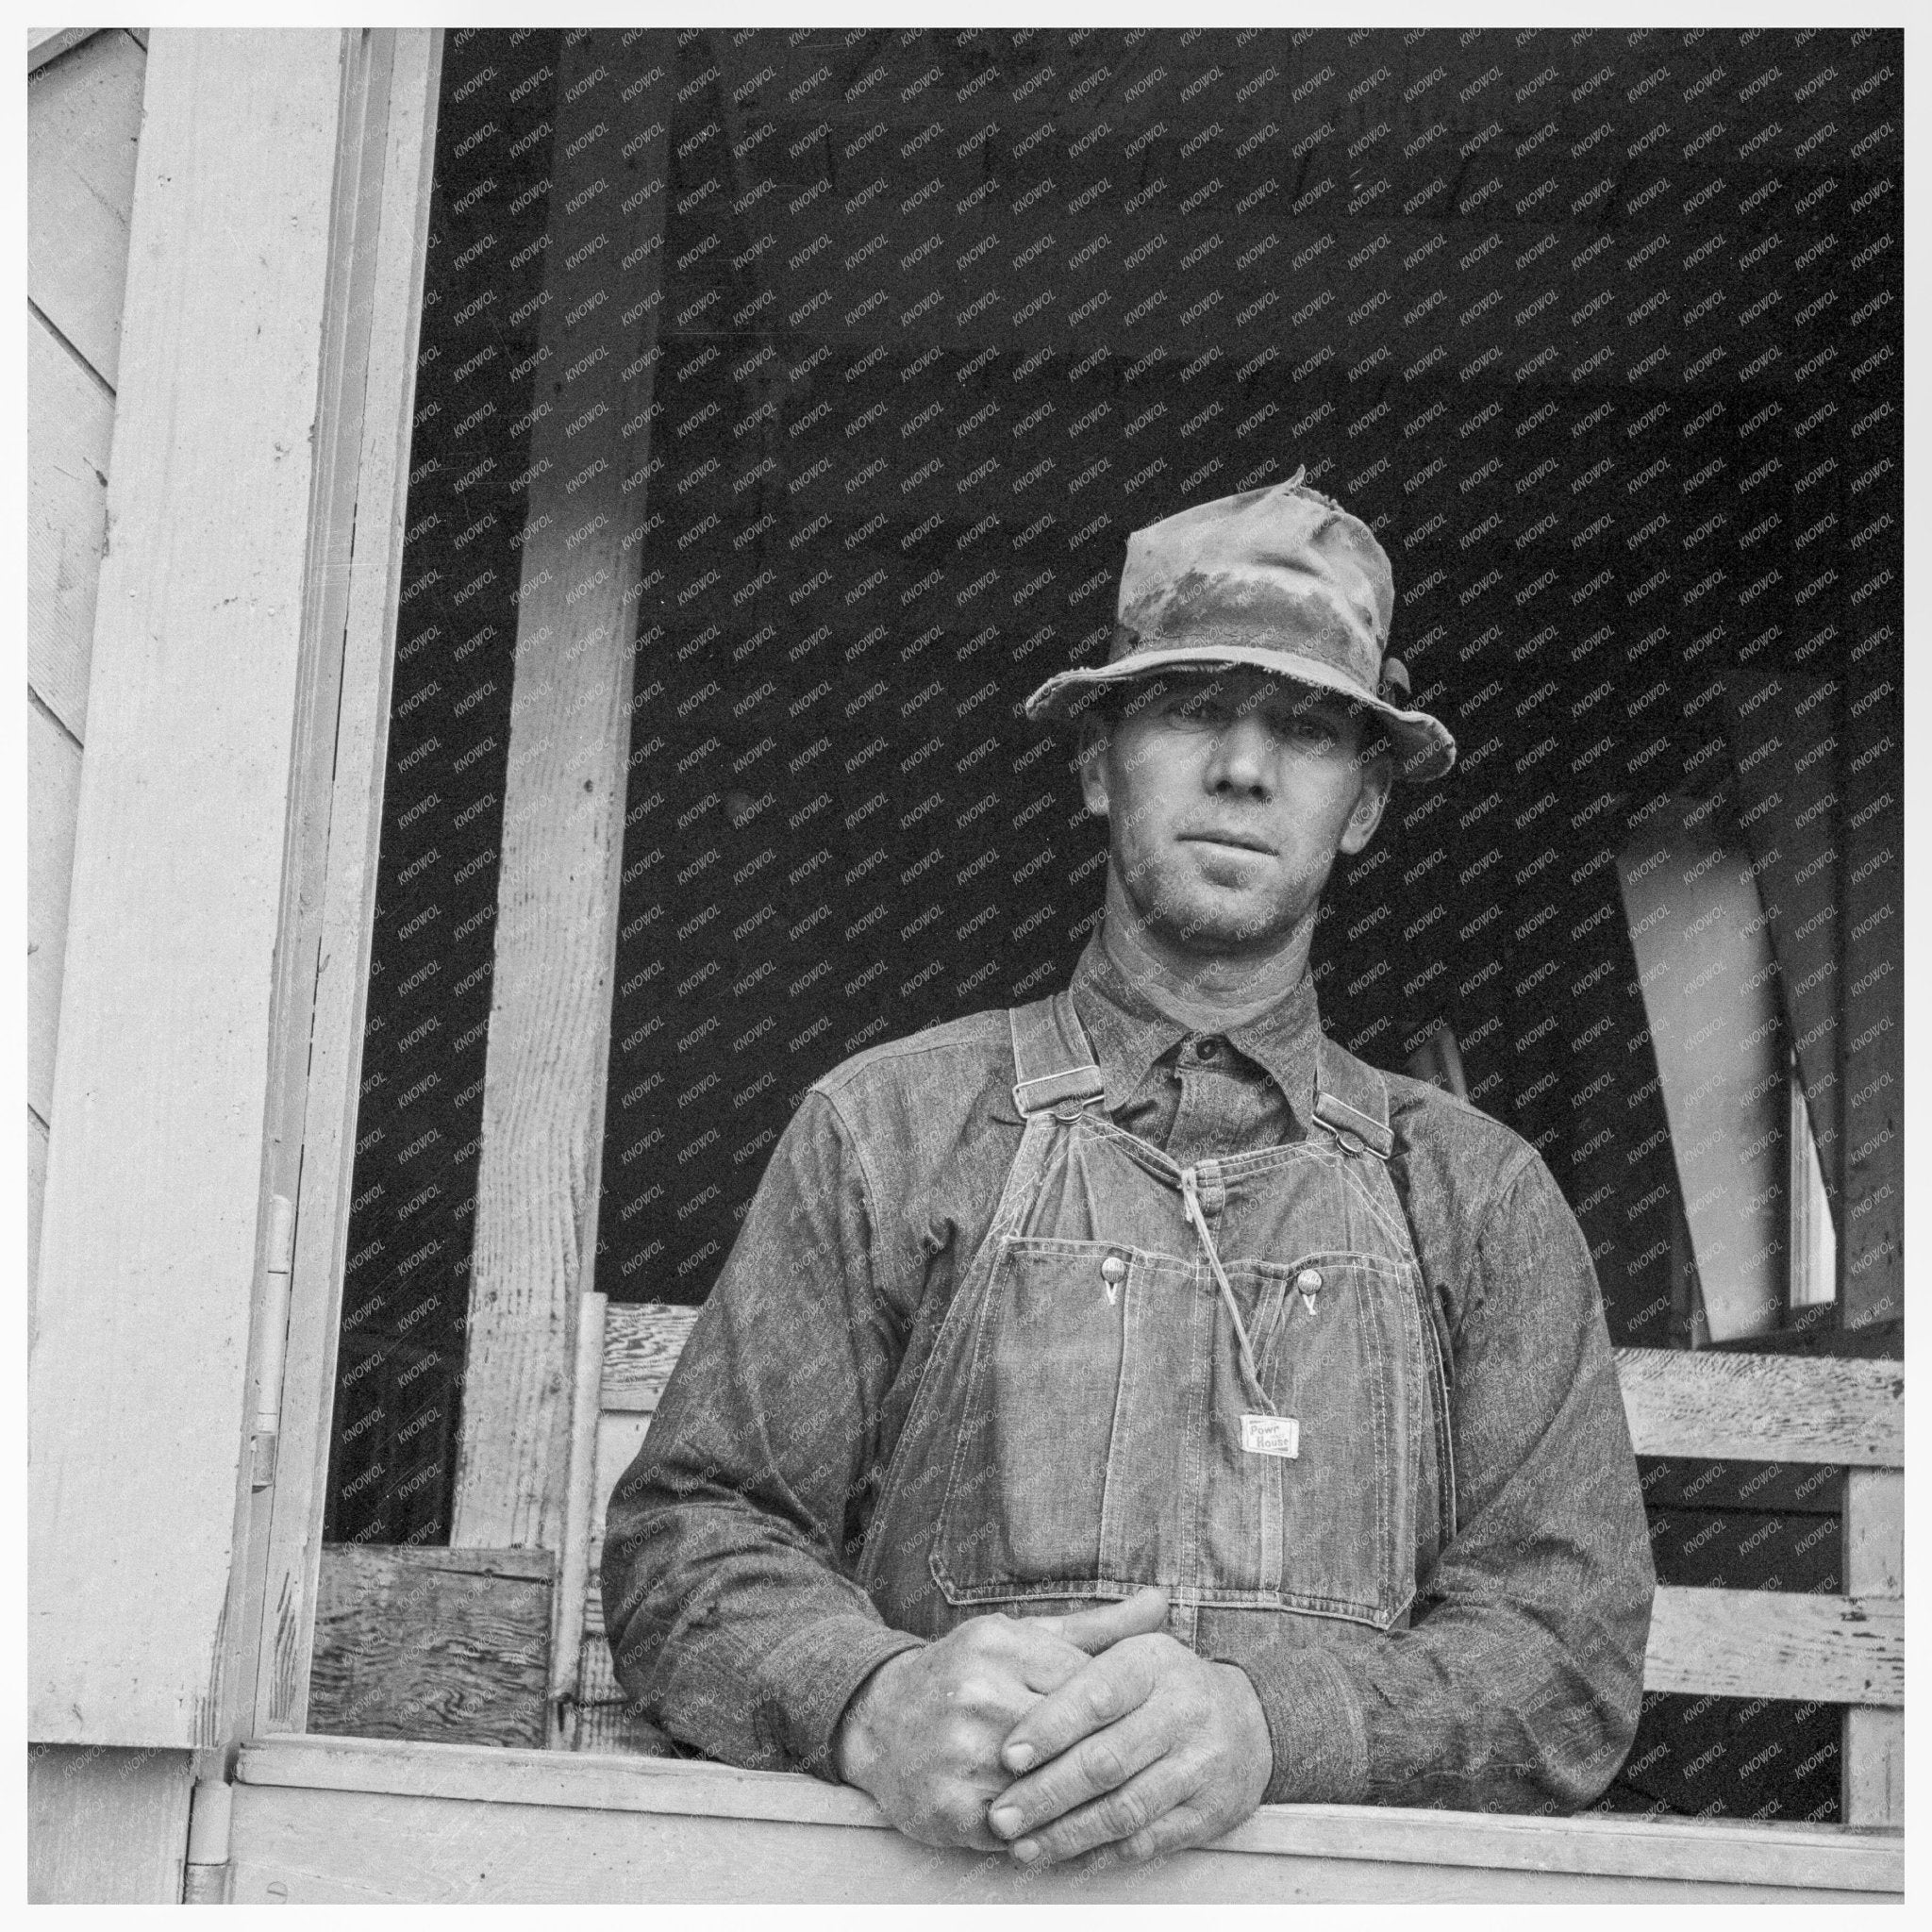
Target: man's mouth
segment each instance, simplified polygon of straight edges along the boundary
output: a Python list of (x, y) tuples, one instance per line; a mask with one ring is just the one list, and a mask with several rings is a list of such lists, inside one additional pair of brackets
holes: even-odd
[(1275, 848), (1257, 837), (1236, 830), (1204, 830), (1179, 835), (1184, 842), (1199, 842), (1250, 851), (1272, 857)]

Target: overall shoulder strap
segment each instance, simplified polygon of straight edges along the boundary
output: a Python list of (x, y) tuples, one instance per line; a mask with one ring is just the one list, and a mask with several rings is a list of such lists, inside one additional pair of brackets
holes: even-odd
[(1386, 1161), (1394, 1151), (1387, 1087), (1379, 1072), (1343, 1050), (1324, 1033), (1318, 1037), (1316, 1097), (1313, 1109), (1316, 1119), (1335, 1134), (1349, 1152), (1371, 1151)]
[(1104, 1079), (1068, 992), (1064, 991), (1008, 1011), (1017, 1080), (1013, 1091), (1015, 1105), (1024, 1119), (1073, 1102), (1083, 1103), (1105, 1092)]

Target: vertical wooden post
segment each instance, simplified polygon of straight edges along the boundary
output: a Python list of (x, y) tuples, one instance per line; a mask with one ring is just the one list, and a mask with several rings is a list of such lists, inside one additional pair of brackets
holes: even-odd
[[(1842, 1520), (1842, 1591), (1849, 1596), (1903, 1597), (1904, 1474), (1901, 1470), (1853, 1469), (1846, 1472)], [(1841, 1742), (1841, 1816), (1845, 1824), (1904, 1828), (1904, 1713), (1902, 1708), (1851, 1707), (1845, 1711)]]
[(453, 1512), (453, 1546), (560, 1548), (563, 1540), (577, 1296), (590, 1285), (602, 1141), (628, 751), (642, 501), (662, 267), (661, 233), (674, 66), (670, 34), (637, 30), (618, 42), (567, 34), (559, 62), (545, 292), (511, 713), (461, 1428)]

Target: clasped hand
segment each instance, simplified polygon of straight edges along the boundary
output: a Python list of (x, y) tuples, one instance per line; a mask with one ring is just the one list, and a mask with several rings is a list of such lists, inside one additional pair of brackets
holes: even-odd
[(1204, 1660), (1164, 1632), (1168, 1605), (1164, 1591), (1149, 1588), (1118, 1604), (1060, 1617), (1017, 1619), (994, 1614), (969, 1620), (939, 1641), (891, 1658), (871, 1676), (849, 1707), (834, 1745), (841, 1776), (870, 1792), (895, 1826), (923, 1842), (989, 1851), (1008, 1848), (1022, 1864), (1056, 1862), (1090, 1854), (1134, 1863), (1218, 1838), (1246, 1817), (1260, 1801), (1273, 1767), (1267, 1724), (1253, 1688), (1239, 1667)]

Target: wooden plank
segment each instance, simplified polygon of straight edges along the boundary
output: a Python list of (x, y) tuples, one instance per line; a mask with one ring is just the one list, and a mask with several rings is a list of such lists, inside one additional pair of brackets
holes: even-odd
[(1876, 1706), (1902, 1706), (1904, 1699), (1904, 1614), (1901, 1601), (1876, 1596), (1846, 1597), (1772, 1591), (1666, 1587), (1657, 1591), (1645, 1662), (1645, 1690)]
[(27, 1101), (42, 1119), (52, 1123), (52, 1101), (82, 758), (75, 740), (31, 701), (27, 707), (28, 796)]
[(28, 86), (27, 294), (108, 385), (117, 387), (133, 203), (147, 59), (140, 46), (124, 33), (96, 33), (66, 57), (31, 74)]
[(553, 1558), (545, 1552), (327, 1545), (321, 1567), (308, 1718), (311, 1732), (347, 1736), (424, 1739), (501, 1745), (541, 1745), (546, 1739)]
[(115, 31), (97, 27), (52, 27), (27, 29), (27, 71), (30, 75), (48, 63), (98, 33)]
[(1773, 958), (1759, 891), (1746, 856), (1723, 842), (1707, 802), (1667, 795), (1635, 819), (1619, 860), (1619, 875), (1709, 1338), (1720, 1342), (1773, 1333), (1782, 1327), (1788, 1229), (1781, 1149), (1786, 1101)]
[[(628, 259), (662, 221), (666, 154), (675, 60), (668, 34), (649, 32), (629, 44), (582, 38), (561, 52), (539, 391), (547, 408), (531, 432), (533, 485), (521, 575), (517, 661), (512, 692), (459, 1452), (453, 1496), (452, 1543), (559, 1546), (565, 1508), (575, 1318), (594, 1254), (627, 768), (640, 545), (628, 540), (644, 491), (625, 491), (646, 459), (658, 291), (625, 305), (604, 299), (612, 259)], [(659, 250), (631, 286), (662, 270)], [(624, 142), (616, 127), (655, 130)], [(584, 405), (594, 399), (604, 410), (587, 425)]]
[(1617, 1367), (1635, 1447), (1642, 1455), (1898, 1468), (1904, 1461), (1904, 1364), (1896, 1361), (1812, 1359), (1755, 1354), (1623, 1348), (1616, 1351)]
[(35, 1743), (28, 1746), (27, 1896), (31, 1904), (178, 1904), (193, 1775), (192, 1753)]
[[(889, 1827), (863, 1792), (795, 1774), (752, 1772), (703, 1761), (280, 1738), (243, 1745), (237, 1770), (236, 1859), (239, 1873), (260, 1860), (261, 1801), (272, 1788), (297, 1794), (312, 1805), (325, 1793), (376, 1801), (371, 1810), (335, 1813), (336, 1818), (402, 1816), (407, 1800), (441, 1807), (416, 1812), (418, 1843), (457, 1836), (471, 1853), (490, 1843), (503, 1853), (495, 1881), (512, 1887), (546, 1883), (542, 1860), (534, 1859), (519, 1875), (523, 1848), (545, 1829), (545, 1819), (578, 1819), (565, 1835), (603, 1869), (600, 1885), (634, 1884), (633, 1897), (712, 1895), (702, 1891), (660, 1893), (642, 1885), (643, 1872), (625, 1869), (618, 1822), (625, 1817), (710, 1821), (728, 1827), (718, 1837), (681, 1839), (692, 1854), (682, 1867), (681, 1883), (729, 1885), (732, 1847), (751, 1847), (746, 1820), (792, 1827), (800, 1847), (818, 1840), (849, 1862), (846, 1896), (886, 1899), (905, 1870), (891, 1861), (922, 1852)], [(1731, 1887), (1815, 1887), (1828, 1890), (1895, 1891), (1903, 1879), (1899, 1840), (1816, 1826), (1584, 1816), (1572, 1819), (1344, 1806), (1264, 1807), (1208, 1852), (1182, 1856), (1196, 1880), (1228, 1870), (1208, 1861), (1229, 1857), (1256, 1867), (1246, 1881), (1277, 1897), (1292, 1875), (1261, 1876), (1275, 1861), (1336, 1860), (1424, 1869), (1430, 1884), (1450, 1884), (1457, 1872), (1610, 1876), (1647, 1882), (1698, 1881)], [(1005, 1860), (942, 1854), (954, 1882), (1005, 1873)], [(531, 1897), (569, 1897), (559, 1865), (548, 1873), (548, 1887)], [(491, 1807), (495, 1823), (462, 1808)], [(781, 1884), (769, 1896), (808, 1894)], [(1124, 1883), (1155, 1883), (1155, 1874), (1144, 1873)]]
[(662, 1905), (689, 1903), (1103, 1905), (1187, 1907), (1224, 1903), (1270, 1906), (1318, 1901), (1391, 1904), (1609, 1902), (1850, 1902), (1872, 1894), (1865, 1886), (1834, 1884), (1847, 1861), (1837, 1845), (1807, 1856), (1812, 1878), (1780, 1886), (1760, 1868), (1735, 1879), (1655, 1873), (1598, 1875), (1557, 1869), (1379, 1860), (1356, 1850), (1260, 1857), (1221, 1846), (1191, 1850), (1131, 1873), (1052, 1871), (1027, 1874), (1003, 1857), (928, 1848), (894, 1832), (712, 1817), (472, 1806), (442, 1800), (239, 1787), (233, 1814), (233, 1903), (503, 1903)]
[[(341, 66), (318, 338), (317, 400), (310, 436), (315, 468), (308, 560), (302, 589), (302, 637), (288, 777), (288, 832), (278, 916), (264, 1097), (264, 1192), (299, 1208), (302, 1157), (299, 1135), (321, 933), (321, 902), (352, 545), (375, 248), (371, 245), (379, 206), (392, 34), (352, 32), (338, 42)], [(259, 1697), (270, 1579), (269, 1547), (279, 1503), (275, 1483), (250, 1482), (238, 1512), (237, 1558), (231, 1569), (218, 1729), (230, 1740), (253, 1730)], [(280, 1250), (279, 1295), (260, 1297), (252, 1324), (253, 1417), (270, 1419), (276, 1441), (266, 1446), (279, 1461), (279, 1420), (290, 1320), (291, 1257), (286, 1240)], [(286, 1608), (286, 1575), (274, 1580), (277, 1612)]]
[(87, 691), (101, 560), (106, 549), (107, 479), (113, 423), (112, 398), (37, 315), (28, 317), (28, 682), (75, 739), (85, 741)]
[(608, 1410), (653, 1411), (699, 1312), (697, 1308), (658, 1304), (611, 1305), (607, 1313), (601, 1406)]
[[(1842, 1519), (1842, 1579), (1848, 1593), (1898, 1599), (1904, 1595), (1904, 1473), (1856, 1471), (1848, 1473)], [(1841, 1815), (1847, 1825), (1904, 1828), (1904, 1709), (1851, 1709), (1845, 1711), (1841, 1745)]]
[(321, 1555), (320, 1525), (327, 1469), (377, 858), (423, 269), (426, 244), (441, 34), (429, 29), (371, 35), (372, 50), (388, 42), (390, 78), (371, 275), (353, 541), (331, 542), (346, 601), (327, 812), (312, 983), (312, 1032), (303, 1036), (299, 1113), (287, 1137), (301, 1147), (300, 1205), (283, 1393), (281, 1443), (268, 1539), (264, 1598), (270, 1607), (261, 1640), (254, 1729), (299, 1728), (305, 1718)]
[(216, 1730), (228, 1592), (244, 1498), (242, 1429), (264, 1181), (264, 1119), (302, 633), (329, 228), (342, 80), (340, 32), (159, 34), (149, 65), (108, 503), (114, 541), (102, 571), (77, 820), (41, 1257), (41, 1325), (30, 1367), (30, 1731), (44, 1740), (193, 1747)]
[(569, 1483), (551, 1649), (551, 1743), (567, 1749), (573, 1746), (583, 1641), (584, 1601), (591, 1578), (591, 1549), (593, 1517), (599, 1514), (596, 1498), (599, 1401), (607, 1307), (605, 1295), (593, 1290), (584, 1293), (577, 1326), (569, 1457)]

